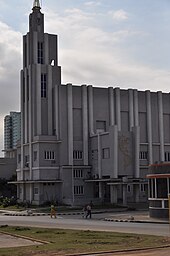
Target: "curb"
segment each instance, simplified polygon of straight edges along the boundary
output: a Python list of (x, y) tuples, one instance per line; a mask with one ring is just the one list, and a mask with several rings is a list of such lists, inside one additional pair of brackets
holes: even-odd
[(95, 255), (110, 254), (120, 253), (135, 252), (142, 251), (151, 250), (158, 249), (169, 248), (170, 246), (170, 245), (166, 245), (164, 246), (149, 247), (141, 248), (127, 249), (108, 251), (92, 252), (81, 253), (75, 254), (66, 254), (66, 256), (82, 256)]
[[(24, 211), (24, 213), (20, 212), (15, 212), (17, 213), (11, 212), (7, 212), (3, 213), (3, 215), (8, 216), (48, 216), (51, 214), (49, 213), (35, 213), (28, 210), (28, 212)], [(57, 213), (57, 216), (66, 215), (84, 215), (84, 213), (82, 212), (62, 212), (64, 213), (60, 212), (62, 213)], [(92, 211), (92, 214), (98, 214), (110, 212), (111, 211), (107, 211), (107, 210), (105, 211)]]
[(12, 236), (18, 238), (20, 238), (28, 240), (35, 242), (37, 242), (43, 244), (50, 244), (50, 242), (45, 241), (38, 239), (30, 237), (20, 235), (7, 232), (3, 231), (0, 231), (1, 234)]
[(104, 221), (117, 222), (127, 222), (131, 223), (129, 222), (134, 223), (146, 223), (161, 224), (169, 224), (169, 222), (167, 221), (160, 221), (146, 220), (135, 220), (121, 219), (115, 219), (105, 218)]
[[(157, 221), (151, 220), (146, 220), (124, 219), (119, 219), (105, 218), (104, 221), (117, 222), (121, 222), (138, 223), (145, 223), (162, 224), (169, 224), (169, 221), (163, 221), (155, 220)], [(14, 213), (9, 212), (3, 213), (3, 215), (8, 216), (40, 216), (50, 216), (50, 213), (34, 213), (28, 210), (28, 212), (20, 213), (18, 212)], [(78, 215), (82, 215), (85, 213), (81, 212), (65, 212), (61, 213), (57, 213), (57, 216), (65, 216)], [(108, 212), (107, 210), (105, 211), (92, 211), (92, 214), (99, 214)]]

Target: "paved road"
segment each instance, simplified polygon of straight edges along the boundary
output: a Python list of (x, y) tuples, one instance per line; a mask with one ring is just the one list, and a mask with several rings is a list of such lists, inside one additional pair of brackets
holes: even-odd
[[(84, 219), (79, 215), (75, 216), (70, 215), (58, 216), (57, 219), (52, 219), (48, 216), (6, 216), (0, 215), (0, 225), (28, 226), (52, 228), (57, 228), (74, 229), (85, 230), (108, 231), (128, 233), (146, 234), (166, 236), (170, 236), (170, 226), (167, 224), (140, 223), (122, 222), (109, 222), (101, 220), (104, 217), (108, 217), (107, 214), (100, 214), (102, 215), (96, 214), (98, 215), (93, 215), (93, 219), (90, 220)], [(100, 254), (100, 256), (107, 256), (105, 255), (112, 256), (137, 256), (135, 255), (142, 256), (170, 256), (170, 248), (164, 248), (166, 249), (161, 249), (133, 252), (129, 252), (123, 253), (123, 252), (111, 254)]]
[(69, 216), (58, 217), (57, 219), (52, 219), (48, 216), (4, 216), (0, 215), (0, 225), (9, 225), (30, 226), (56, 228), (73, 229), (84, 230), (107, 231), (119, 232), (128, 233), (145, 234), (163, 236), (170, 236), (170, 228), (168, 224), (163, 224), (143, 223), (118, 222), (109, 222), (101, 220), (94, 219), (88, 220), (90, 219), (84, 219), (79, 216), (75, 217)]

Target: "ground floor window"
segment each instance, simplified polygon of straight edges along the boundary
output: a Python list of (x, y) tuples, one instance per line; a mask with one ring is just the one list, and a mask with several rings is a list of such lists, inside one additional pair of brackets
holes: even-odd
[(82, 178), (83, 176), (83, 170), (81, 169), (74, 169), (74, 178)]
[(46, 151), (45, 150), (44, 155), (45, 160), (55, 160), (55, 152), (53, 151)]
[(83, 152), (80, 150), (74, 150), (73, 153), (73, 159), (76, 160), (82, 160), (83, 158)]
[(140, 192), (145, 192), (146, 190), (145, 184), (140, 184)]
[(74, 186), (74, 195), (83, 195), (84, 193), (84, 186), (80, 185), (82, 186)]
[(34, 195), (38, 195), (39, 191), (38, 187), (35, 187), (34, 190)]
[(129, 192), (130, 194), (131, 190), (131, 185), (129, 183), (127, 186), (127, 192)]
[(148, 158), (148, 152), (146, 151), (140, 151), (139, 155), (139, 159), (142, 160), (147, 160)]

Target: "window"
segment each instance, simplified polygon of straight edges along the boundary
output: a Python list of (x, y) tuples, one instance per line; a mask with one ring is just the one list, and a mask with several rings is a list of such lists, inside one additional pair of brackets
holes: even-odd
[(83, 158), (83, 152), (79, 150), (74, 150), (73, 153), (73, 159), (76, 160), (82, 160)]
[(27, 74), (27, 101), (29, 101), (29, 76)]
[(106, 121), (96, 121), (96, 133), (99, 133), (106, 132)]
[(53, 151), (46, 151), (45, 150), (44, 155), (45, 160), (55, 160), (55, 152)]
[(43, 43), (42, 42), (38, 42), (38, 62), (39, 64), (43, 64)]
[(74, 178), (82, 178), (83, 176), (83, 170), (81, 169), (74, 169), (74, 173), (72, 174), (74, 174)]
[(142, 160), (147, 160), (148, 158), (148, 152), (146, 151), (141, 151), (139, 154), (139, 159)]
[(140, 184), (140, 192), (145, 192), (145, 184)]
[(110, 158), (110, 148), (105, 148), (103, 149), (102, 150), (102, 157), (103, 159), (107, 159)]
[(157, 194), (157, 198), (167, 198), (168, 196), (168, 188), (167, 184), (168, 186), (167, 178), (157, 178), (156, 181)]
[(18, 154), (18, 163), (22, 162), (21, 161), (21, 154)]
[(41, 96), (42, 98), (46, 98), (46, 97), (47, 92), (46, 94), (47, 89), (47, 75), (45, 74), (41, 74)]
[(128, 184), (127, 187), (127, 192), (129, 192), (130, 194), (131, 190), (131, 185)]
[(34, 161), (38, 160), (37, 159), (37, 151), (34, 151)]
[(38, 187), (35, 187), (34, 190), (34, 195), (40, 194), (39, 193)]
[(98, 150), (92, 150), (92, 158), (93, 160), (97, 160), (98, 158)]
[(25, 76), (23, 79), (23, 101), (25, 104)]
[(22, 188), (20, 186), (19, 191), (19, 193), (22, 194)]
[(26, 155), (25, 158), (25, 167), (29, 167), (29, 155)]
[(74, 186), (74, 195), (83, 195), (84, 193), (84, 186)]
[(170, 152), (165, 152), (165, 161), (169, 162), (170, 160)]

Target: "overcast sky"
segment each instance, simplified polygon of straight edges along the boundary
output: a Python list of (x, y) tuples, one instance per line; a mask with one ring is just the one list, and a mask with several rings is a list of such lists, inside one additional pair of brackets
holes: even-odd
[[(110, 86), (124, 88), (136, 88), (140, 90), (162, 91), (166, 92), (170, 92), (170, 0), (88, 0), (40, 0), (42, 7), (41, 11), (45, 14), (45, 32), (50, 33), (58, 34), (59, 38), (59, 64), (62, 68), (62, 83), (71, 83), (79, 85), (84, 84), (91, 84), (95, 86)], [(0, 152), (3, 147), (3, 118), (11, 111), (20, 111), (20, 92), (19, 87), (20, 71), (22, 68), (22, 36), (28, 32), (28, 16), (31, 11), (33, 4), (33, 0), (0, 0)]]

